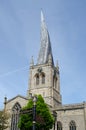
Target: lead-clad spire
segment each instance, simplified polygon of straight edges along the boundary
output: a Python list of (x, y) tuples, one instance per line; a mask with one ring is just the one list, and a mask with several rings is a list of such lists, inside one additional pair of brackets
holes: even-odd
[(39, 52), (37, 64), (41, 64), (48, 63), (49, 56), (51, 55), (52, 65), (54, 65), (52, 51), (50, 40), (49, 34), (47, 28), (44, 17), (42, 10), (41, 13), (41, 43), (40, 52)]

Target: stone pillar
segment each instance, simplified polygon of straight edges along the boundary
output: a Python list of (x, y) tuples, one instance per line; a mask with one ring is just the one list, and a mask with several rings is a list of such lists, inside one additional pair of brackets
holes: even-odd
[(53, 130), (57, 130), (57, 115), (56, 111), (53, 111), (53, 115), (55, 120), (54, 125), (52, 129)]

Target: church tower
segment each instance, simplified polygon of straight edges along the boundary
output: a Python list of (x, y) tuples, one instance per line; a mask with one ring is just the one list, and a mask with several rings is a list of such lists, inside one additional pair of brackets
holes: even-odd
[(29, 84), (28, 95), (29, 97), (31, 93), (32, 95), (36, 94), (41, 94), (47, 104), (52, 107), (55, 107), (61, 104), (62, 103), (61, 99), (60, 90), (60, 84), (59, 69), (58, 65), (55, 67), (53, 58), (51, 44), (49, 35), (47, 27), (45, 21), (43, 14), (42, 10), (41, 13), (41, 40), (40, 38), (41, 44), (40, 49), (38, 57), (37, 63), (35, 66), (34, 63), (33, 56), (32, 58), (30, 66)]

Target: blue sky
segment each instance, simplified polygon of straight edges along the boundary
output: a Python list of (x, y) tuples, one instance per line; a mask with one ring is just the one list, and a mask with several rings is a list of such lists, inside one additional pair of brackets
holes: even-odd
[(36, 63), (38, 54), (40, 47), (40, 16), (41, 8), (43, 10), (46, 22), (49, 32), (52, 45), (52, 47), (55, 64), (58, 59), (60, 71), (60, 82), (62, 98), (63, 104), (77, 103), (81, 102), (86, 101), (86, 0), (71, 0), (73, 1), (65, 0), (10, 0), (0, 0), (0, 108), (4, 107), (3, 106), (4, 96), (7, 96), (9, 100), (10, 99), (18, 94), (25, 96), (26, 96), (27, 91), (28, 87), (29, 71), (29, 65), (31, 57), (34, 56), (35, 63)]

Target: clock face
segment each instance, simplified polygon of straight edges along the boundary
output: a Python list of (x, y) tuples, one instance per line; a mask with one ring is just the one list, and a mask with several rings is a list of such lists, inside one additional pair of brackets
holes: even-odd
[(40, 66), (40, 69), (39, 67), (37, 71), (40, 73), (42, 72), (42, 68)]
[(59, 71), (54, 70), (54, 75), (55, 77), (58, 73), (59, 75)]

